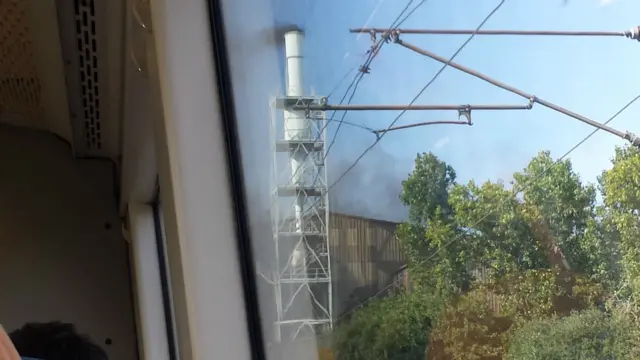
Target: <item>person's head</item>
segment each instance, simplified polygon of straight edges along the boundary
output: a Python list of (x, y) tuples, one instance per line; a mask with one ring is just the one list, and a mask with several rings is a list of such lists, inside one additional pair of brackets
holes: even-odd
[(79, 334), (73, 324), (58, 322), (49, 322), (45, 323), (27, 323), (22, 327), (10, 333), (9, 336), (20, 356), (27, 358), (32, 358), (44, 360), (109, 360), (106, 352), (91, 340), (88, 336)]

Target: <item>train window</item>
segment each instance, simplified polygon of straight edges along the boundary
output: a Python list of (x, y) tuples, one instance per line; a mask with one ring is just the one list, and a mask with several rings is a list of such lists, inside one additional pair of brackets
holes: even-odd
[(178, 360), (178, 355), (175, 328), (175, 316), (170, 277), (169, 264), (167, 257), (167, 251), (166, 236), (160, 191), (159, 191), (153, 204), (153, 210), (154, 224), (158, 257), (158, 265), (162, 291), (163, 307), (168, 346), (169, 360)]
[[(233, 120), (228, 143), (242, 192), (235, 200), (251, 243), (253, 290), (257, 292), (263, 347), (269, 359), (402, 359), (483, 358), (543, 359), (531, 349), (553, 356), (605, 357), (640, 349), (638, 341), (618, 341), (615, 334), (635, 321), (638, 259), (635, 241), (638, 206), (636, 191), (640, 160), (632, 107), (638, 98), (627, 72), (636, 71), (632, 55), (640, 33), (631, 16), (640, 5), (623, 1), (550, 1), (539, 2), (410, 0), (404, 1), (366, 0), (212, 0), (210, 10), (222, 103)], [(616, 67), (609, 66), (615, 53)], [(602, 309), (620, 316), (609, 317)]]

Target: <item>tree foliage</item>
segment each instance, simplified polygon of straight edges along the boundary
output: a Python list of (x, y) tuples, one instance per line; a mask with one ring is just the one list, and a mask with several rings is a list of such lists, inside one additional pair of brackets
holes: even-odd
[(567, 315), (576, 310), (593, 308), (603, 297), (603, 288), (581, 276), (567, 275), (556, 269), (540, 269), (511, 274), (490, 283), (481, 285), (450, 303), (432, 332), (430, 342), (431, 359), (445, 360), (450, 359), (502, 359), (507, 353), (512, 333), (532, 320), (557, 315)]
[(637, 359), (636, 341), (629, 330), (632, 325), (628, 319), (613, 317), (597, 310), (589, 310), (562, 318), (554, 317), (530, 322), (514, 333), (506, 359), (511, 360), (559, 360), (570, 359), (601, 360), (605, 359), (616, 360)]
[(568, 160), (555, 163), (548, 152), (542, 152), (533, 158), (524, 170), (514, 174), (514, 180), (509, 190), (502, 181), (477, 184), (473, 181), (463, 184), (456, 183), (455, 170), (432, 154), (422, 154), (417, 157), (414, 170), (403, 184), (402, 201), (409, 207), (411, 218), (398, 230), (398, 237), (408, 255), (415, 281), (423, 285), (456, 292), (464, 289), (473, 278), (469, 273), (470, 268), (487, 268), (497, 277), (513, 272), (561, 266), (607, 283), (614, 283), (618, 274), (612, 261), (615, 257), (617, 246), (615, 237), (602, 236), (608, 232), (607, 225), (611, 222), (596, 205), (596, 186), (583, 184)]
[(640, 155), (634, 147), (616, 148), (615, 156), (612, 160), (613, 167), (602, 174), (599, 180), (601, 190), (604, 196), (604, 201), (607, 211), (605, 215), (610, 229), (617, 235), (616, 239), (620, 247), (620, 263), (623, 270), (624, 287), (637, 293), (640, 289), (640, 224), (639, 220), (640, 210)]
[[(570, 160), (555, 161), (548, 152), (539, 152), (523, 170), (514, 174), (512, 182), (495, 181), (459, 183), (452, 166), (430, 153), (417, 154), (413, 170), (402, 184), (401, 200), (409, 209), (409, 219), (398, 227), (397, 236), (408, 259), (410, 279), (416, 292), (376, 301), (360, 310), (338, 327), (340, 349), (352, 359), (369, 358), (388, 359), (426, 347), (426, 334), (431, 334), (430, 357), (440, 359), (503, 359), (508, 352), (510, 359), (600, 358), (614, 360), (639, 349), (640, 331), (632, 332), (634, 337), (619, 341), (604, 337), (596, 325), (600, 322), (614, 334), (639, 326), (640, 290), (640, 153), (632, 147), (616, 148), (611, 168), (601, 173), (597, 186), (583, 182), (573, 168)], [(607, 316), (602, 311), (605, 302), (609, 304)]]
[(359, 360), (378, 359), (400, 360), (423, 359), (431, 327), (441, 310), (443, 304), (438, 297), (418, 292), (412, 292), (372, 302), (367, 306), (356, 312), (342, 323), (338, 327), (334, 334), (334, 341), (339, 359)]

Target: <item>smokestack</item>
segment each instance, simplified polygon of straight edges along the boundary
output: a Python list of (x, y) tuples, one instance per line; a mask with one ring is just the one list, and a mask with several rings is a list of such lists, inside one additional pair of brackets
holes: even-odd
[[(285, 42), (286, 72), (286, 95), (289, 97), (299, 97), (304, 96), (303, 79), (303, 49), (304, 33), (298, 29), (287, 31), (284, 36)], [(285, 109), (284, 114), (284, 136), (285, 140), (308, 140), (312, 138), (310, 121), (306, 116), (304, 111), (296, 111)], [(290, 154), (291, 157), (292, 183), (303, 186), (308, 175), (305, 162), (309, 161), (305, 153), (301, 151), (295, 151)], [(303, 223), (303, 216), (304, 196), (301, 195), (295, 200), (296, 230), (302, 234), (304, 228)], [(304, 243), (299, 243), (294, 250), (294, 259), (302, 260), (306, 258), (305, 247)], [(296, 262), (297, 267), (305, 267), (304, 261)]]

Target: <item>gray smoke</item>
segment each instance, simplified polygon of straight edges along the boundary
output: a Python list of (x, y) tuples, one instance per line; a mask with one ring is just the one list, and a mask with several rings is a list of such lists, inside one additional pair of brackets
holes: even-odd
[[(408, 211), (398, 198), (401, 192), (401, 183), (407, 176), (409, 169), (401, 167), (399, 161), (380, 147), (374, 147), (355, 167), (330, 190), (330, 207), (332, 211), (346, 214), (391, 221), (402, 221), (407, 219)], [(329, 184), (333, 184), (353, 163), (357, 157), (353, 157), (329, 159)]]

